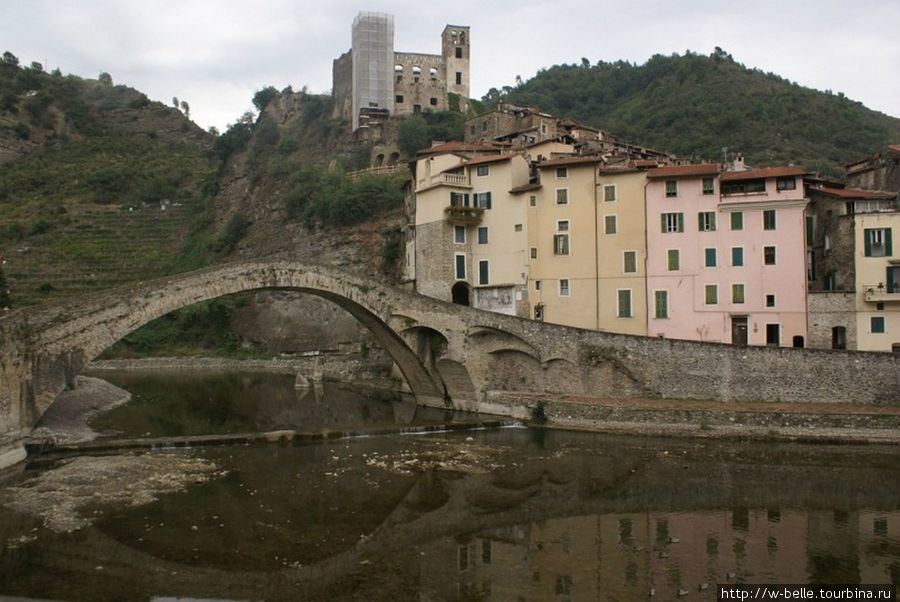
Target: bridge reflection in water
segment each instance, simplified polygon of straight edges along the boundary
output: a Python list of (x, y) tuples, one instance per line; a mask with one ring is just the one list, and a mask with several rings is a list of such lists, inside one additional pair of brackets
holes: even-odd
[(1, 534), (7, 543), (2, 560), (0, 592), (75, 600), (160, 595), (276, 600), (381, 599), (451, 600), (642, 599), (652, 588), (660, 599), (675, 599), (679, 591), (691, 593), (691, 599), (714, 600), (716, 582), (896, 582), (900, 574), (900, 504), (898, 451), (888, 447), (864, 447), (688, 442), (521, 429), (415, 437), (380, 437), (332, 441), (317, 445), (206, 449), (190, 452), (217, 463), (228, 475), (142, 507), (100, 508), (94, 526), (72, 535), (31, 534), (36, 521), (10, 513)]

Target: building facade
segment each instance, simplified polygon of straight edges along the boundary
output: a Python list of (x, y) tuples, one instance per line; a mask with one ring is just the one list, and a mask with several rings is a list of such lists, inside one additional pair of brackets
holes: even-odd
[(646, 192), (647, 214), (647, 294), (649, 310), (648, 335), (746, 345), (807, 346), (805, 266), (803, 169), (790, 167), (720, 172), (717, 164), (662, 167), (649, 172)]
[(351, 120), (354, 132), (371, 121), (390, 115), (402, 115), (427, 111), (466, 110), (469, 93), (470, 27), (447, 25), (441, 35), (441, 54), (394, 52), (394, 23), (392, 15), (373, 12), (360, 12), (354, 20), (351, 33), (352, 45), (350, 50), (333, 62), (333, 92), (334, 104), (333, 117)]

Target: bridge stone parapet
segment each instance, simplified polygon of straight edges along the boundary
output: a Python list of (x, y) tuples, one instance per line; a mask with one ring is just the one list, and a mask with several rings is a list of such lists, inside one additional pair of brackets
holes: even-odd
[(258, 289), (289, 289), (319, 296), (337, 304), (369, 328), (380, 345), (390, 354), (420, 404), (476, 411), (493, 408), (486, 400), (492, 391), (521, 392), (531, 398), (542, 394), (591, 396), (601, 398), (675, 398), (747, 401), (878, 403), (900, 404), (900, 371), (894, 354), (734, 346), (613, 334), (542, 323), (443, 302), (330, 268), (287, 262), (237, 262), (53, 304), (13, 311), (0, 320), (0, 466), (22, 458), (21, 443), (53, 400), (94, 357), (132, 331), (169, 312), (208, 299)]

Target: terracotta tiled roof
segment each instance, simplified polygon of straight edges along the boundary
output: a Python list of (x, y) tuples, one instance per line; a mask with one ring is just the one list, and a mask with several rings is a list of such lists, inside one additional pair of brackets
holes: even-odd
[(900, 153), (900, 145), (889, 145), (888, 148), (891, 151)]
[(473, 153), (482, 152), (500, 152), (503, 148), (494, 145), (474, 143), (466, 143), (458, 141), (452, 141), (418, 150), (418, 156), (456, 152), (469, 152)]
[(543, 186), (539, 183), (528, 183), (530, 184), (520, 186), (513, 188), (509, 191), (512, 194), (522, 193), (540, 189)]
[(875, 191), (848, 189), (823, 186), (819, 187), (814, 187), (813, 190), (822, 192), (828, 195), (841, 198), (854, 199), (891, 199), (895, 198), (896, 194)]
[(784, 166), (782, 167), (774, 167), (753, 169), (741, 171), (728, 171), (722, 173), (721, 177), (722, 181), (767, 178), (803, 175), (807, 173), (803, 168), (792, 166)]
[(697, 164), (674, 166), (668, 166), (651, 169), (647, 172), (649, 178), (697, 177), (695, 176), (714, 175), (719, 173), (719, 164), (709, 163)]
[(450, 172), (468, 166), (493, 163), (507, 161), (516, 156), (520, 156), (520, 153), (499, 153), (501, 154), (476, 155), (471, 158), (461, 158), (460, 162), (445, 169), (443, 172)]
[(597, 156), (583, 156), (561, 157), (544, 161), (538, 164), (539, 167), (551, 167), (582, 164), (593, 164), (602, 162), (602, 158)]

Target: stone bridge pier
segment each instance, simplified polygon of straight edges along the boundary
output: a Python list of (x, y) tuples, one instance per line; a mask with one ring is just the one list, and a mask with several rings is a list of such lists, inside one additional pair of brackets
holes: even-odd
[(200, 301), (251, 290), (282, 289), (317, 295), (338, 305), (366, 326), (393, 360), (419, 404), (526, 418), (531, 410), (521, 399), (545, 398), (550, 405), (557, 396), (581, 396), (586, 400), (660, 397), (728, 401), (883, 403), (900, 405), (900, 370), (893, 354), (761, 347), (754, 348), (613, 334), (548, 324), (446, 303), (333, 269), (282, 261), (278, 262), (238, 262), (42, 306), (17, 310), (0, 318), (0, 468), (24, 460), (24, 442), (42, 414), (94, 357), (132, 331), (165, 314)]

